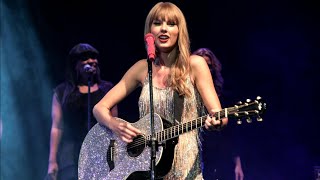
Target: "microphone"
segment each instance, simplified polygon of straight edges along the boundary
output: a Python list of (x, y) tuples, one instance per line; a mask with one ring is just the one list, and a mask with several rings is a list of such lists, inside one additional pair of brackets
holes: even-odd
[(85, 64), (83, 68), (85, 72), (90, 73), (94, 72), (95, 70), (93, 67), (88, 64), (86, 64), (86, 66)]
[(149, 60), (154, 61), (155, 59), (155, 38), (153, 34), (151, 33), (147, 33), (149, 34), (146, 34), (144, 39), (145, 39), (146, 46), (148, 58)]

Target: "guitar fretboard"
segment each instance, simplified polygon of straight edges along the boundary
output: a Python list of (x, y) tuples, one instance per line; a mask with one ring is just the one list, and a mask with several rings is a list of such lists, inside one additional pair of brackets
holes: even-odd
[[(251, 102), (250, 102), (239, 105), (235, 105), (234, 107), (225, 108), (220, 111), (215, 113), (214, 116), (216, 120), (220, 120), (221, 118), (228, 117), (228, 118), (233, 117), (239, 118), (245, 116), (249, 117), (254, 115), (258, 115), (262, 113), (265, 109), (266, 104), (259, 101), (260, 100), (256, 100)], [(204, 126), (205, 125), (205, 121), (208, 115), (209, 114), (206, 115), (198, 118), (187, 122), (172, 126), (172, 127), (168, 128), (156, 133), (156, 137), (157, 141), (162, 142), (179, 136), (179, 135), (193, 130)], [(151, 135), (150, 135), (146, 137), (146, 141), (151, 139)]]
[[(205, 125), (205, 121), (208, 115), (206, 115), (196, 119), (183, 123), (173, 126), (162, 131), (156, 133), (156, 139), (160, 142), (168, 140), (179, 136), (179, 135), (193, 130), (204, 126)], [(220, 119), (226, 117), (228, 117), (228, 112), (233, 108), (226, 108), (214, 114), (214, 115), (216, 119)], [(149, 140), (151, 139), (151, 135), (150, 135), (146, 138)]]

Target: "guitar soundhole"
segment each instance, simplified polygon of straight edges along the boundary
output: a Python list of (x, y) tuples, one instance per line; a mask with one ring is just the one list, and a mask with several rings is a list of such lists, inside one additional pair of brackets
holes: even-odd
[(127, 149), (128, 155), (131, 157), (136, 157), (140, 155), (143, 151), (146, 145), (146, 141), (144, 136), (140, 135), (139, 135), (133, 139), (133, 142), (129, 143), (128, 142)]

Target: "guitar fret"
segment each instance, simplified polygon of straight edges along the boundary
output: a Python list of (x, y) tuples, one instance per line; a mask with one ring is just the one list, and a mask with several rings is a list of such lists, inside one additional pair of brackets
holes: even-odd
[(166, 129), (164, 135), (164, 140), (166, 140), (168, 136), (168, 129)]
[(188, 132), (188, 123), (190, 122), (186, 122), (185, 125), (185, 132)]
[(161, 138), (163, 142), (164, 139), (164, 132), (165, 134), (164, 130), (161, 134)]
[(183, 128), (184, 124), (182, 124), (181, 128), (182, 132), (180, 133), (183, 133), (184, 127)]
[(167, 140), (169, 136), (169, 129), (170, 128), (166, 129), (165, 133), (166, 131), (165, 136), (165, 140)]
[(195, 127), (197, 130), (198, 126), (198, 120), (196, 118), (195, 123)]

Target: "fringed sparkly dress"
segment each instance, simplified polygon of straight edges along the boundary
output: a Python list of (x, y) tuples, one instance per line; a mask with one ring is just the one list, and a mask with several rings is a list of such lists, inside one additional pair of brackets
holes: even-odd
[[(182, 133), (179, 137), (178, 143), (175, 147), (173, 161), (171, 169), (164, 179), (172, 180), (199, 179), (203, 179), (201, 170), (200, 155), (200, 140), (198, 130), (194, 130), (183, 134)], [(174, 100), (173, 96), (174, 92), (171, 88), (168, 87), (163, 89), (161, 88), (153, 87), (154, 109), (154, 113), (159, 114), (162, 118), (174, 123)], [(186, 83), (191, 92), (192, 96), (188, 98), (184, 98), (181, 121), (186, 122), (198, 118), (201, 114), (202, 109), (203, 111), (200, 95), (191, 82), (189, 77)], [(148, 114), (150, 109), (149, 107), (150, 103), (149, 98), (149, 82), (146, 78), (142, 86), (141, 94), (139, 98), (139, 113), (141, 118)]]

